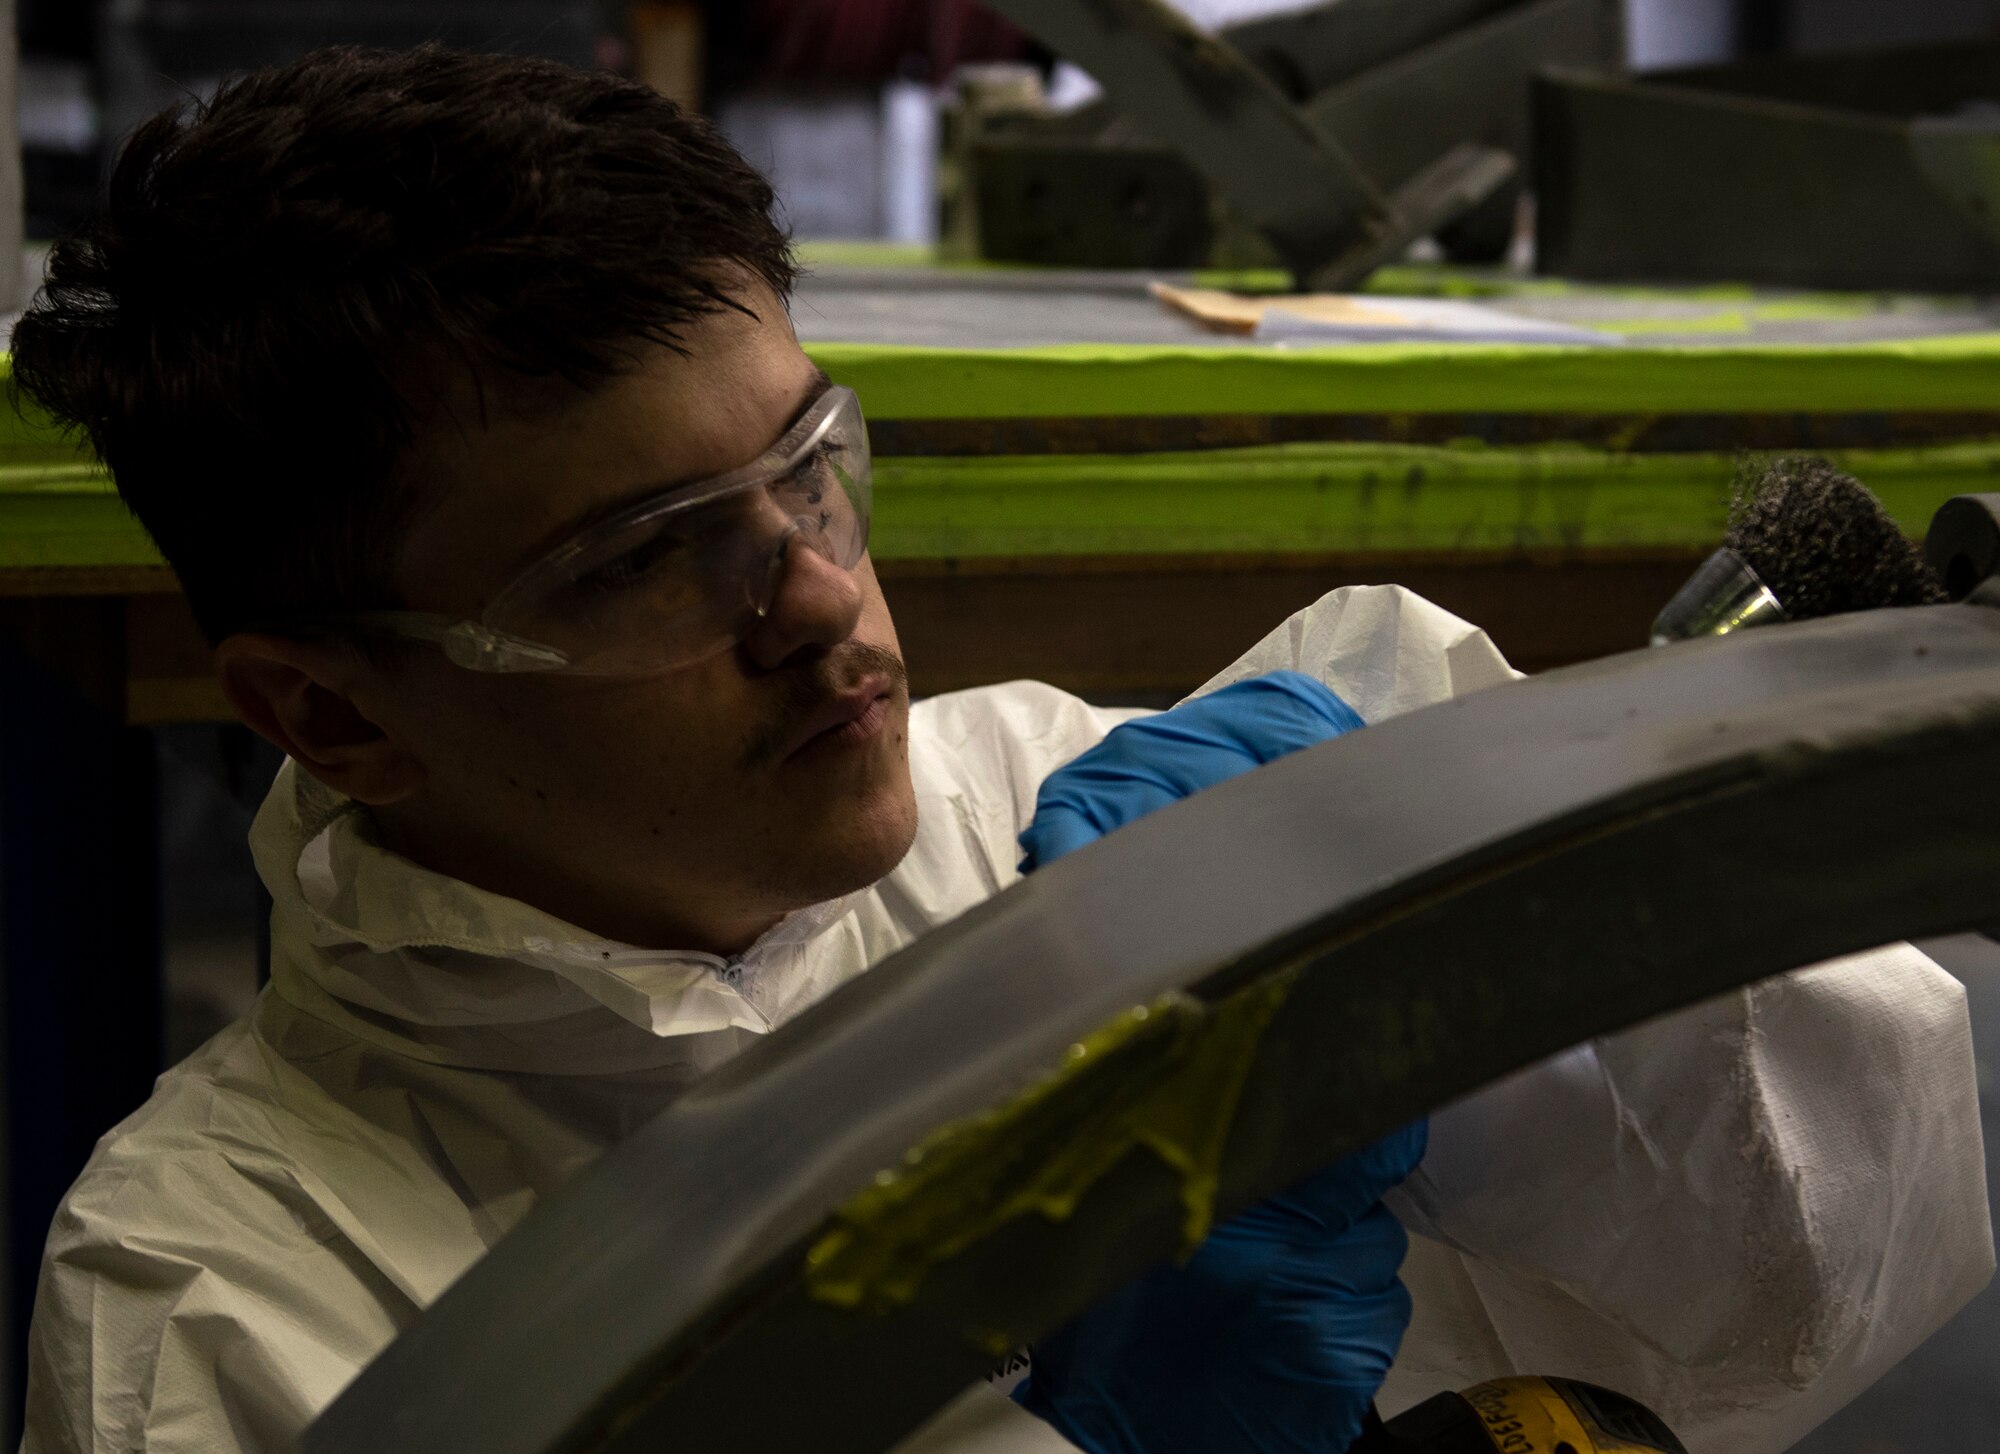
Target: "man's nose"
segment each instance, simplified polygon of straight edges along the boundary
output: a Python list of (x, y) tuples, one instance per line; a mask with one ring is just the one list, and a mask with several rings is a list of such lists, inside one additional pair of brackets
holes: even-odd
[(759, 668), (775, 669), (804, 648), (830, 649), (851, 637), (862, 610), (862, 591), (856, 576), (813, 548), (796, 530), (787, 539), (777, 569), (779, 576), (767, 611), (744, 640), (744, 648)]

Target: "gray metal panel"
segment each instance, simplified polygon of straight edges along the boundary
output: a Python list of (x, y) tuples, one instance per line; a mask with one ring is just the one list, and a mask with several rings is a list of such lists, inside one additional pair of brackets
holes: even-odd
[[(1959, 220), (1982, 234), (1991, 243), (2000, 244), (2000, 114), (1959, 118), (1920, 118), (1910, 124), (1908, 143), (1915, 168), (1958, 212)], [(2000, 274), (1988, 278), (1989, 285), (2000, 281)]]
[[(1297, 975), (1257, 1045), (1220, 1166), (1218, 1209), (1225, 1216), (1349, 1148), (1547, 1053), (1782, 969), (1899, 938), (1960, 930), (1991, 918), (2000, 871), (2000, 612), (1959, 605), (1839, 617), (1619, 657), (1478, 693), (1327, 743), (1171, 807), (1061, 861), (880, 965), (703, 1082), (518, 1228), (350, 1387), (304, 1439), (305, 1454), (473, 1454), (674, 1448), (876, 1454), (981, 1373), (990, 1355), (974, 1334), (1025, 1337), (1047, 1329), (1173, 1249), (1180, 1229), (1179, 1182), (1148, 1154), (1127, 1155), (1083, 1195), (1066, 1221), (1021, 1218), (932, 1268), (914, 1303), (849, 1313), (807, 1295), (802, 1254), (839, 1206), (935, 1129), (1003, 1102), (1064, 1062), (1067, 1048), (1126, 1009), (1175, 990), (1199, 996), (1206, 1035), (1234, 997)], [(1160, 1044), (1140, 1036), (1037, 1104), (1050, 1114), (1090, 1105), (1160, 1072)], [(991, 1149), (1018, 1162), (1023, 1144), (1009, 1138)]]
[(187, 90), (207, 88), (226, 73), (291, 62), (312, 49), (341, 43), (406, 48), (431, 39), (462, 49), (545, 55), (581, 67), (592, 66), (604, 19), (595, 0), (283, 0), (110, 0), (100, 6), (100, 52), (104, 84), (102, 132), (108, 144), (107, 159), (130, 130), (161, 108), (182, 99)]
[(1726, 63), (1647, 72), (1647, 82), (1897, 117), (1948, 113), (1974, 101), (2000, 101), (2000, 42), (1964, 40), (1931, 45), (1817, 54), (1748, 57)]
[[(1790, 286), (1947, 292), (1991, 290), (2000, 283), (2000, 242), (1982, 236), (1967, 211), (1919, 168), (1910, 126), (1882, 118), (1572, 74), (1546, 76), (1537, 90), (1538, 267), (1550, 273), (1587, 278), (1750, 281)], [(2000, 140), (1968, 136), (1949, 141), (1951, 147), (2000, 147)]]

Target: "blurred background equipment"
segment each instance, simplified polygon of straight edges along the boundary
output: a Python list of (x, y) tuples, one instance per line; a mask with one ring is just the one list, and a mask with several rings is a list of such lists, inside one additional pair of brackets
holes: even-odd
[[(927, 245), (937, 241), (938, 91), (945, 78), (986, 64), (1046, 65), (1050, 58), (1016, 27), (969, 0), (763, 0), (737, 7), (709, 5), (712, 40), (707, 55), (715, 97), (713, 114), (734, 143), (773, 179), (791, 224), (801, 236)], [(733, 21), (715, 14), (727, 8), (739, 12)]]
[(631, 75), (688, 109), (700, 112), (704, 105), (706, 22), (701, 7), (686, 0), (635, 0), (628, 13)]
[(1767, 57), (1628, 79), (1573, 71), (1546, 72), (1536, 83), (1537, 260), (1540, 271), (1585, 278), (1711, 279), (1818, 288), (1989, 292), (2000, 278), (2000, 42), (1986, 41), (1818, 55)]
[[(1401, 231), (1435, 231), (1421, 246), (1460, 262), (1525, 264), (1539, 243), (1541, 271), (1569, 276), (1983, 291), (2000, 251), (1992, 215), (1995, 19), (1994, 0), (1933, 0), (1893, 8), (1852, 0), (1098, 0), (1096, 5), (1000, 0), (211, 0), (21, 0), (20, 108), (29, 236), (49, 236), (86, 209), (119, 136), (175, 95), (200, 95), (224, 73), (336, 40), (401, 46), (432, 37), (467, 47), (528, 51), (622, 70), (707, 113), (771, 176), (800, 237), (943, 246), (946, 255), (1080, 267), (1300, 266), (1273, 237), (1274, 214), (1287, 208), (1337, 233), (1466, 143), (1511, 157), (1514, 175), (1448, 170)], [(1279, 130), (1320, 155), (1317, 201), (1278, 154), (1229, 122), (1242, 148), (1233, 162), (1189, 143), (1171, 85), (1140, 84), (1127, 60), (1092, 78), (1080, 29), (1107, 4), (1160, 13), (1185, 45), (1236, 58), (1267, 119), (1280, 102), (1298, 123)], [(1399, 251), (1403, 232), (1363, 227), (1381, 251)], [(1538, 227), (1519, 207), (1539, 195)]]
[[(1212, 261), (1218, 236), (1235, 240), (1229, 261), (1245, 261), (1245, 224), (1266, 242), (1265, 255), (1306, 280), (1358, 232), (1384, 231), (1383, 212), (1411, 214), (1406, 225), (1385, 230), (1405, 244), (1436, 231), (1454, 256), (1494, 261), (1508, 249), (1519, 188), (1504, 171), (1427, 217), (1423, 200), (1379, 195), (1412, 185), (1461, 146), (1503, 151), (1518, 167), (1527, 155), (1530, 84), (1537, 69), (1556, 62), (1617, 68), (1624, 57), (1618, 0), (1340, 0), (1222, 30), (1198, 47), (1156, 18), (1171, 11), (1162, 0), (1115, 0), (1116, 17), (1090, 22), (1100, 8), (1040, 0), (1002, 0), (1002, 7), (1077, 59), (1099, 66), (1107, 95), (1079, 112), (1019, 117), (975, 142), (968, 160), (986, 257), (1087, 266), (1200, 267)], [(1135, 26), (1142, 15), (1155, 17), (1149, 66)], [(1231, 88), (1227, 102), (1204, 100), (1225, 76)], [(1336, 274), (1325, 285), (1342, 287), (1361, 279)]]
[(1925, 539), (1925, 558), (1952, 600), (1962, 600), (2000, 570), (2000, 494), (1982, 493), (1954, 497), (1941, 507)]
[[(1349, 287), (1416, 237), (1433, 234), (1448, 259), (1496, 262), (1508, 252), (1522, 195), (1537, 195), (1539, 270), (1591, 278), (1713, 279), (1830, 288), (1985, 289), (2000, 273), (2000, 43), (1952, 44), (1800, 55), (1759, 54), (1784, 27), (1777, 8), (1744, 6), (1732, 37), (1751, 58), (1626, 79), (1625, 6), (1609, 0), (1333, 0), (1203, 33), (1161, 0), (994, 0), (1058, 51), (1091, 69), (1104, 94), (1073, 110), (1018, 102), (996, 111), (968, 92), (955, 178), (986, 258), (1069, 266), (1183, 268), (1261, 260), (1286, 266), (1302, 286)], [(1420, 203), (1426, 169), (1470, 146), (1504, 154), (1515, 166)]]
[(286, 62), (311, 49), (330, 44), (359, 44), (401, 48), (436, 39), (460, 48), (538, 54), (584, 66), (595, 64), (604, 23), (595, 0), (290, 0), (107, 0), (99, 10), (95, 49), (100, 72), (102, 124), (106, 138), (123, 137), (134, 125), (187, 93), (204, 94), (229, 72)]
[[(1226, 35), (1208, 36), (1163, 0), (1097, 0), (1079, 5), (1057, 0), (994, 0), (1002, 8), (1066, 55), (1090, 67), (1117, 107), (1191, 164), (1201, 180), (1259, 234), (1301, 287), (1348, 287), (1419, 239), (1452, 224), (1510, 181), (1519, 163), (1481, 141), (1476, 127), (1450, 129), (1434, 149), (1418, 143), (1407, 166), (1387, 171), (1376, 156), (1352, 154), (1345, 117), (1296, 100), (1247, 58)], [(1114, 235), (1120, 215), (1144, 219), (1151, 211), (1144, 190), (1071, 154), (1063, 174), (1075, 191), (1052, 195), (1037, 152), (1016, 155), (1016, 192), (988, 191), (980, 205), (990, 230), (1023, 217), (1031, 228), (1049, 213), (1114, 198), (1114, 212), (1092, 209), (1092, 225), (1076, 227), (1074, 239)], [(1405, 95), (1395, 131), (1406, 138), (1424, 108)], [(975, 186), (985, 190), (986, 150), (974, 152)], [(1308, 36), (1289, 35), (1279, 52), (1297, 56)], [(1027, 261), (1107, 261), (1102, 258), (1040, 257)], [(1154, 260), (1152, 266), (1197, 263), (1202, 258)], [(1302, 73), (1294, 66), (1284, 76), (1297, 82)]]

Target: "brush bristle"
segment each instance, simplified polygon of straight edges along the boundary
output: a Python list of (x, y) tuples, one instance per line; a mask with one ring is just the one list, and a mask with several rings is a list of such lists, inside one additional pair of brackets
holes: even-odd
[(1744, 557), (1794, 620), (1876, 608), (1940, 603), (1949, 599), (1941, 582), (1870, 491), (1822, 458), (1786, 456), (1740, 470), (1732, 498), (1731, 525), (1725, 544)]

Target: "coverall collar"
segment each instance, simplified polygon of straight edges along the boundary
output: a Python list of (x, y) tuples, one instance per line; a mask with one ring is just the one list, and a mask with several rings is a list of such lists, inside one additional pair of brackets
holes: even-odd
[(418, 1027), (495, 1027), (571, 1019), (596, 1005), (655, 1037), (680, 1037), (720, 1030), (767, 1031), (772, 1022), (750, 990), (759, 975), (797, 963), (801, 951), (849, 912), (868, 890), (792, 912), (733, 960), (697, 951), (657, 951), (601, 938), (530, 905), (429, 870), (383, 847), (363, 806), (323, 785), (287, 760), (253, 825), (249, 840), (259, 873), (274, 901), (274, 984), (286, 999), (331, 997), (379, 1026), (385, 1018), (406, 1023), (369, 1038), (401, 1040)]

